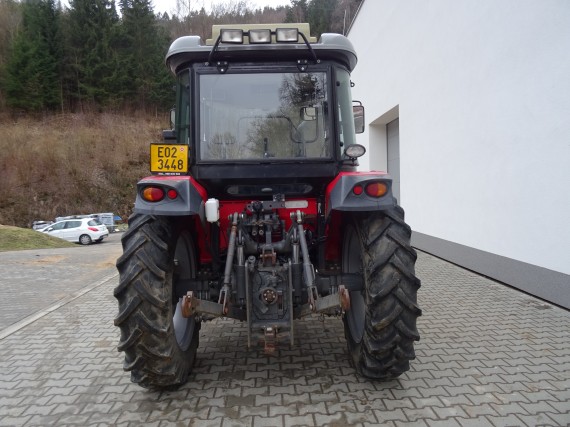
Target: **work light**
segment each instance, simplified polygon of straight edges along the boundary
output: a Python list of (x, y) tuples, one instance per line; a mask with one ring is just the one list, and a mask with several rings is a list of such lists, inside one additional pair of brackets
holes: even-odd
[(243, 42), (243, 30), (239, 29), (221, 29), (221, 42), (224, 43), (242, 44)]
[(276, 41), (279, 42), (298, 42), (298, 37), (299, 37), (297, 28), (277, 28), (276, 31)]
[(360, 157), (364, 155), (366, 151), (365, 147), (359, 144), (350, 144), (345, 148), (344, 152), (347, 157), (352, 158), (356, 158)]
[(249, 42), (252, 44), (271, 43), (271, 30), (267, 29), (253, 29), (248, 31), (249, 38)]

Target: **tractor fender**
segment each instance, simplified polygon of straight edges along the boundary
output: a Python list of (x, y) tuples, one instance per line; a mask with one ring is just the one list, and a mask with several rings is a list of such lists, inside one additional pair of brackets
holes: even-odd
[[(137, 194), (134, 209), (135, 213), (152, 215), (175, 216), (199, 215), (202, 219), (204, 216), (204, 208), (207, 197), (207, 192), (192, 176), (152, 176), (144, 178), (137, 183)], [(159, 187), (164, 190), (165, 196), (160, 201), (150, 202), (142, 198), (142, 194), (145, 188), (150, 186), (155, 187)], [(174, 198), (168, 195), (168, 190), (175, 190), (176, 194)]]
[[(396, 204), (392, 194), (392, 181), (389, 175), (384, 172), (340, 172), (338, 176), (327, 186), (326, 193), (326, 215), (328, 216), (332, 210), (341, 211), (377, 211), (389, 209)], [(364, 189), (368, 183), (382, 181), (387, 185), (388, 191), (384, 196), (378, 198), (369, 196), (363, 190), (361, 194), (355, 194), (353, 189), (358, 183)]]

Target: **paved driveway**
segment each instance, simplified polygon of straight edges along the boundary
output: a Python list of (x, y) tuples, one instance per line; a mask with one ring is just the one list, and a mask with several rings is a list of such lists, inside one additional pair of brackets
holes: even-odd
[[(570, 312), (516, 291), (421, 252), (416, 270), (422, 281), (419, 298), (424, 314), (418, 323), (422, 339), (416, 346), (417, 357), (410, 371), (397, 380), (384, 383), (369, 382), (359, 378), (348, 364), (341, 321), (337, 319), (310, 319), (297, 322), (299, 345), (294, 350), (282, 349), (271, 357), (245, 349), (246, 330), (242, 324), (222, 319), (205, 324), (201, 331), (197, 364), (188, 384), (175, 391), (148, 391), (130, 383), (128, 374), (122, 371), (122, 355), (116, 351), (119, 333), (112, 323), (117, 310), (112, 291), (118, 280), (112, 265), (94, 270), (72, 270), (76, 283), (69, 277), (60, 282), (0, 278), (0, 300), (10, 299), (14, 312), (20, 313), (19, 322), (3, 328), (5, 337), (0, 340), (0, 425), (143, 425), (250, 426), (291, 426), (296, 425), (357, 426), (527, 426), (548, 425), (565, 426), (570, 424)], [(61, 286), (41, 308), (10, 292), (28, 286), (32, 295), (41, 287)], [(46, 268), (44, 277), (58, 276), (62, 271)], [(0, 254), (0, 264), (3, 268), (10, 254)], [(76, 286), (70, 294), (62, 291), (68, 286)], [(54, 302), (55, 293), (67, 296)], [(31, 323), (33, 306), (38, 318)], [(84, 254), (82, 247), (71, 249)]]
[(64, 301), (116, 273), (114, 266), (117, 258), (122, 252), (120, 241), (121, 233), (113, 233), (101, 243), (84, 246), (78, 244), (74, 247), (68, 248), (31, 250), (7, 252), (0, 252), (0, 331), (58, 302)]

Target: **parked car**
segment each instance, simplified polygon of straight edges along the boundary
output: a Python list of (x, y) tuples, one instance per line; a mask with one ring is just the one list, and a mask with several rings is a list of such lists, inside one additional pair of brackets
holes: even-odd
[(73, 242), (77, 242), (86, 245), (90, 244), (93, 242), (100, 242), (110, 235), (106, 226), (97, 220), (92, 218), (78, 218), (60, 221), (38, 231), (40, 231), (50, 235), (56, 237)]
[(112, 233), (116, 231), (115, 219), (115, 215), (112, 213), (96, 213), (91, 215), (94, 217), (107, 227), (108, 231)]
[(33, 221), (32, 225), (32, 229), (36, 230), (40, 230), (47, 227), (55, 222), (51, 221)]

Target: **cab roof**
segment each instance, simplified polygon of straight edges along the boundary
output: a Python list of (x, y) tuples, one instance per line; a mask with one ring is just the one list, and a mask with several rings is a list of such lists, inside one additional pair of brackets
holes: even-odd
[[(213, 37), (204, 43), (200, 36), (186, 36), (178, 38), (171, 44), (165, 59), (167, 65), (174, 74), (181, 68), (190, 64), (198, 62), (208, 63), (209, 60), (230, 62), (237, 61), (243, 62), (270, 61), (288, 61), (307, 60), (311, 62), (316, 55), (317, 60), (333, 60), (341, 63), (352, 72), (357, 62), (357, 55), (351, 42), (343, 35), (332, 33), (323, 33), (318, 41), (310, 36), (308, 24), (254, 24), (252, 25), (213, 25)], [(304, 34), (314, 53), (313, 54), (301, 36), (297, 42), (275, 43), (275, 31), (279, 28), (298, 28), (299, 32)], [(218, 43), (221, 29), (242, 29), (246, 35), (243, 44)], [(266, 29), (271, 30), (273, 35), (271, 43), (257, 44), (250, 44), (246, 34), (251, 29), (261, 30)], [(211, 55), (213, 48), (215, 52)]]

